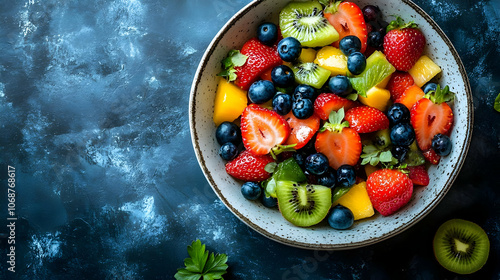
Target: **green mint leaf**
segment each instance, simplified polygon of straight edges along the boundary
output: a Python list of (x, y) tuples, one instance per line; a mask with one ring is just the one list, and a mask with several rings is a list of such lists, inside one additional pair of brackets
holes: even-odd
[(498, 112), (500, 112), (500, 93), (499, 93), (496, 98), (494, 102), (494, 109)]
[(186, 269), (192, 272), (202, 273), (209, 254), (205, 249), (205, 245), (201, 243), (201, 242), (198, 238), (198, 240), (192, 242), (192, 243), (187, 249), (188, 253), (190, 256), (190, 258), (185, 259), (184, 263), (186, 267)]
[(393, 157), (391, 151), (389, 150), (387, 151), (381, 152), (380, 155), (380, 161), (383, 162), (388, 163), (386, 162), (391, 162)]
[(265, 171), (269, 173), (274, 173), (278, 164), (275, 162), (271, 162), (267, 164), (264, 168)]
[(224, 254), (218, 254), (210, 253), (205, 250), (205, 246), (199, 239), (191, 243), (191, 245), (186, 248), (190, 257), (184, 260), (185, 268), (179, 268), (177, 272), (174, 276), (175, 279), (180, 280), (198, 280), (203, 277), (204, 280), (208, 279), (213, 280), (223, 279), (222, 276), (226, 271), (228, 267), (227, 263), (227, 256)]
[(173, 276), (177, 280), (197, 280), (201, 279), (202, 275), (200, 274), (195, 274), (192, 272), (187, 270), (187, 269), (181, 268), (183, 269), (178, 269), (177, 273)]

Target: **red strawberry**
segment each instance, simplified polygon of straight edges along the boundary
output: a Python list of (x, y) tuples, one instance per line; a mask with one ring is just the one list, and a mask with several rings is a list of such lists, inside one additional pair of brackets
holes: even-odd
[(329, 114), (333, 111), (337, 111), (341, 108), (344, 108), (344, 110), (348, 110), (359, 105), (359, 103), (341, 97), (335, 94), (331, 93), (322, 93), (315, 99), (314, 106), (314, 113), (318, 116), (323, 120), (327, 120), (329, 118)]
[(347, 111), (345, 115), (345, 119), (349, 122), (350, 126), (358, 133), (368, 133), (389, 128), (389, 121), (386, 115), (381, 111), (373, 107), (365, 106), (359, 106), (351, 109)]
[(359, 135), (353, 128), (349, 128), (348, 122), (342, 122), (344, 115), (344, 109), (341, 109), (337, 112), (332, 112), (329, 119), (331, 119), (324, 126), (317, 135), (315, 145), (316, 151), (324, 154), (329, 159), (329, 164), (332, 168), (337, 169), (343, 164), (347, 164), (352, 166), (356, 165), (360, 157), (362, 149), (362, 143)]
[(441, 157), (435, 153), (435, 151), (431, 148), (427, 150), (422, 152), (423, 156), (424, 156), (425, 160), (434, 165), (435, 165), (439, 164), (440, 160)]
[(230, 175), (237, 179), (248, 181), (259, 182), (267, 179), (272, 175), (269, 173), (263, 168), (269, 163), (274, 162), (273, 158), (269, 155), (253, 155), (250, 151), (244, 150), (234, 159), (228, 162), (225, 166), (226, 172)]
[(354, 3), (346, 1), (344, 2), (338, 1), (331, 4), (325, 8), (324, 16), (334, 27), (340, 36), (339, 40), (333, 43), (334, 46), (338, 47), (341, 39), (349, 35), (353, 35), (359, 38), (361, 42), (361, 52), (365, 52), (367, 45), (367, 36), (368, 32), (365, 20), (361, 9)]
[(235, 67), (237, 76), (235, 84), (244, 90), (248, 90), (251, 84), (259, 78), (259, 76), (267, 70), (283, 63), (279, 56), (276, 47), (272, 47), (264, 45), (256, 38), (252, 38), (244, 44), (240, 52), (248, 57), (244, 65), (239, 67)]
[(453, 112), (449, 105), (445, 102), (452, 100), (454, 94), (449, 91), (448, 85), (443, 90), (438, 86), (435, 92), (428, 97), (431, 99), (423, 98), (416, 102), (410, 111), (411, 116), (410, 120), (415, 132), (417, 143), (420, 149), (424, 151), (431, 149), (432, 138), (439, 133), (447, 135), (453, 123)]
[(424, 165), (419, 165), (421, 166), (411, 166), (407, 167), (409, 173), (408, 175), (411, 180), (415, 186), (416, 185), (427, 186), (429, 183), (430, 179), (427, 171)]
[(319, 128), (321, 119), (318, 116), (314, 115), (306, 119), (299, 119), (294, 116), (292, 112), (283, 117), (288, 123), (291, 129), (290, 135), (284, 145), (289, 145), (296, 144), (295, 149), (299, 149), (306, 145), (309, 141), (312, 138)]
[(251, 104), (246, 107), (241, 116), (241, 132), (243, 143), (246, 149), (256, 155), (264, 155), (269, 153), (273, 147), (284, 143), (290, 135), (290, 127), (285, 119), (277, 113), (269, 109), (263, 108), (255, 104)]
[(414, 80), (412, 76), (407, 72), (396, 71), (398, 72), (393, 73), (386, 87), (386, 89), (390, 91), (391, 97), (393, 101), (397, 99), (403, 94), (406, 89), (414, 84)]
[(408, 203), (411, 198), (413, 191), (413, 184), (410, 178), (405, 174), (400, 171), (392, 169), (380, 169), (370, 174), (367, 179), (367, 191), (374, 208), (384, 216), (387, 216), (392, 214)]
[(386, 34), (384, 38), (383, 48), (387, 59), (397, 70), (404, 71), (409, 71), (420, 57), (426, 44), (426, 40), (422, 32), (418, 29), (416, 24), (412, 22), (404, 23), (402, 19), (398, 17), (397, 20), (390, 22), (392, 23), (388, 26), (393, 29)]

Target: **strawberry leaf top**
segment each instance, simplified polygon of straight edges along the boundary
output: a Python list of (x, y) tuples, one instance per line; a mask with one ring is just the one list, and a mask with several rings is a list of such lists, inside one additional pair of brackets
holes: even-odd
[(232, 50), (228, 53), (227, 57), (222, 60), (222, 66), (223, 70), (217, 75), (219, 76), (226, 77), (229, 81), (233, 81), (236, 80), (237, 76), (235, 67), (243, 66), (247, 60), (248, 56), (241, 54), (239, 50)]
[(330, 4), (325, 7), (324, 12), (324, 13), (328, 13), (333, 14), (337, 12), (339, 8), (339, 5), (343, 2), (341, 1), (331, 1)]
[(418, 26), (415, 22), (411, 21), (407, 23), (405, 23), (403, 19), (397, 15), (396, 20), (391, 21), (389, 25), (388, 25), (386, 29), (386, 33), (387, 33), (392, 30), (397, 29), (414, 28), (418, 28)]
[(349, 122), (347, 121), (343, 121), (345, 116), (344, 109), (343, 107), (336, 111), (331, 111), (329, 115), (329, 121), (325, 123), (323, 127), (318, 131), (320, 132), (324, 132), (322, 131), (328, 130), (332, 132), (335, 132), (340, 133), (345, 127), (349, 127)]
[(438, 104), (440, 104), (444, 102), (450, 102), (454, 100), (454, 93), (450, 91), (448, 86), (445, 86), (445, 88), (441, 89), (439, 85), (438, 85), (435, 91), (431, 91), (425, 95), (425, 99), (426, 98), (430, 99), (433, 103)]

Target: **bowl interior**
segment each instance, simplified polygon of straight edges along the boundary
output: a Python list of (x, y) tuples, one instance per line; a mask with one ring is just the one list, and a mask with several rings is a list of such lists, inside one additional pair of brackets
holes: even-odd
[(472, 101), (469, 83), (463, 66), (457, 53), (449, 40), (433, 20), (422, 10), (411, 1), (386, 1), (382, 0), (354, 1), (361, 7), (367, 4), (378, 5), (384, 14), (386, 22), (393, 19), (387, 15), (400, 15), (406, 20), (413, 20), (418, 23), (427, 40), (427, 45), (424, 52), (444, 70), (439, 84), (448, 86), (457, 95), (454, 104), (454, 124), (451, 135), (453, 149), (450, 155), (442, 158), (440, 164), (429, 168), (430, 184), (426, 187), (415, 187), (412, 199), (405, 207), (392, 216), (384, 217), (378, 214), (368, 219), (357, 221), (350, 230), (341, 231), (333, 230), (324, 222), (316, 226), (305, 228), (296, 227), (285, 220), (277, 209), (269, 209), (256, 202), (245, 200), (240, 193), (241, 182), (227, 175), (224, 169), (224, 162), (218, 155), (218, 145), (215, 140), (215, 126), (212, 120), (214, 99), (218, 80), (217, 74), (220, 70), (220, 62), (230, 49), (239, 49), (247, 40), (255, 35), (258, 24), (264, 21), (277, 22), (279, 11), (290, 1), (286, 0), (263, 0), (252, 2), (235, 15), (220, 31), (209, 46), (200, 64), (192, 86), (190, 101), (190, 125), (193, 144), (200, 166), (213, 189), (226, 206), (242, 221), (261, 234), (276, 241), (292, 246), (309, 249), (325, 249), (332, 250), (354, 248), (376, 243), (399, 233), (421, 219), (432, 210), (448, 191), (456, 177), (465, 159), (472, 131)]

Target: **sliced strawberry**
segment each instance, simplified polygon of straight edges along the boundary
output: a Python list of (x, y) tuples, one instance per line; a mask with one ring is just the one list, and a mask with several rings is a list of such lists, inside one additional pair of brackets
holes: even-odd
[(284, 145), (288, 145), (297, 144), (293, 147), (296, 149), (299, 149), (305, 146), (319, 129), (321, 119), (318, 116), (314, 115), (306, 119), (299, 119), (294, 116), (292, 112), (291, 112), (284, 116), (285, 119), (288, 123), (291, 129), (290, 135)]
[(367, 179), (367, 192), (371, 202), (372, 202), (374, 208), (384, 216), (387, 216), (392, 214), (408, 203), (411, 198), (413, 191), (413, 184), (410, 178), (405, 174), (398, 170), (390, 169), (380, 169), (370, 174)]
[(329, 164), (332, 168), (337, 169), (344, 164), (355, 166), (359, 160), (362, 150), (362, 143), (359, 134), (352, 128), (348, 128), (348, 122), (342, 122), (344, 115), (343, 109), (341, 109), (337, 112), (332, 112), (330, 116), (330, 121), (326, 123), (317, 135), (315, 145), (316, 151), (324, 154), (329, 159)]
[(243, 152), (239, 154), (236, 158), (228, 162), (225, 166), (226, 172), (230, 175), (237, 179), (248, 181), (259, 182), (267, 179), (272, 175), (263, 169), (269, 163), (274, 162), (273, 158), (269, 155), (255, 155), (245, 149)]
[(334, 27), (340, 36), (339, 40), (333, 43), (334, 46), (339, 47), (339, 43), (341, 39), (349, 35), (353, 35), (359, 38), (362, 46), (361, 49), (362, 54), (366, 50), (367, 44), (367, 36), (368, 32), (365, 20), (361, 9), (354, 3), (346, 1), (344, 2), (338, 1), (327, 6), (325, 9), (324, 15), (327, 19)]
[(365, 106), (359, 106), (351, 109), (347, 111), (345, 115), (345, 119), (349, 122), (351, 128), (353, 128), (356, 132), (361, 133), (368, 133), (389, 128), (389, 121), (386, 115), (381, 111), (373, 107)]
[(407, 88), (413, 85), (414, 85), (414, 80), (412, 76), (407, 72), (395, 71), (397, 72), (393, 73), (386, 87), (386, 89), (390, 91), (391, 97), (393, 101), (397, 99), (404, 93)]
[(428, 186), (430, 179), (427, 170), (424, 165), (419, 165), (421, 166), (411, 166), (407, 167), (408, 171), (409, 171), (408, 175), (409, 177), (412, 181), (414, 185)]
[(423, 155), (426, 161), (434, 165), (435, 165), (439, 164), (440, 160), (441, 157), (435, 153), (435, 151), (431, 148), (427, 150), (422, 152)]
[(235, 84), (244, 90), (248, 90), (251, 84), (258, 79), (260, 75), (261, 75), (269, 69), (281, 64), (283, 63), (279, 56), (277, 51), (276, 46), (271, 47), (263, 44), (256, 38), (252, 38), (244, 44), (240, 52), (248, 57), (244, 65), (239, 67), (235, 67), (237, 76)]
[(426, 44), (426, 39), (422, 33), (414, 22), (405, 23), (402, 19), (398, 17), (397, 20), (391, 22), (389, 26), (390, 31), (384, 36), (383, 48), (387, 59), (397, 70), (404, 71), (409, 71), (420, 57)]
[(332, 93), (322, 93), (315, 99), (314, 106), (314, 113), (318, 116), (323, 120), (327, 120), (329, 118), (329, 114), (333, 111), (337, 111), (341, 108), (344, 108), (346, 111), (359, 105), (359, 103), (344, 98)]
[(421, 88), (416, 85), (412, 85), (405, 90), (404, 93), (399, 96), (395, 101), (395, 103), (399, 103), (403, 104), (410, 110), (417, 101), (423, 98), (424, 98), (425, 94)]
[(284, 143), (290, 135), (290, 127), (285, 119), (276, 112), (259, 106), (255, 104), (251, 104), (246, 107), (241, 116), (241, 132), (243, 143), (246, 149), (256, 155), (264, 155), (269, 153), (273, 147)]
[(410, 120), (415, 132), (417, 143), (420, 149), (424, 151), (431, 149), (432, 138), (439, 133), (447, 135), (449, 132), (453, 123), (453, 112), (450, 106), (444, 101), (448, 101), (452, 97), (447, 86), (443, 90), (438, 86), (435, 92), (430, 97), (430, 99), (424, 98), (420, 99), (412, 108), (410, 111), (411, 116)]

